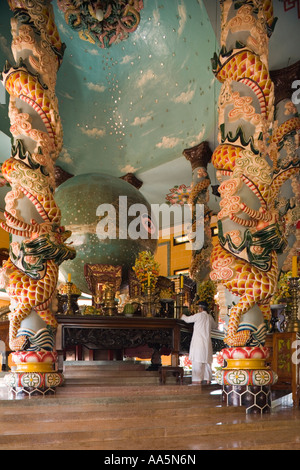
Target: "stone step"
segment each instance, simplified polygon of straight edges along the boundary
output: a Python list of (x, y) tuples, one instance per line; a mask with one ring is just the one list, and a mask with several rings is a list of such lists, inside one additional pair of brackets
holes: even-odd
[(48, 416), (48, 421), (65, 419), (69, 421), (75, 420), (76, 421), (84, 420), (88, 418), (103, 419), (121, 419), (134, 416), (141, 417), (149, 417), (150, 412), (153, 418), (163, 417), (167, 414), (173, 417), (198, 416), (204, 416), (215, 415), (220, 412), (222, 407), (222, 415), (239, 414), (242, 408), (235, 408), (231, 409), (223, 405), (220, 400), (217, 400), (208, 395), (193, 394), (189, 395), (184, 392), (173, 396), (169, 388), (168, 394), (154, 396), (141, 394), (137, 395), (131, 394), (131, 387), (124, 387), (123, 396), (120, 393), (115, 396), (106, 396), (89, 399), (81, 396), (75, 398), (72, 389), (68, 389), (69, 399), (47, 399), (47, 404), (40, 400), (23, 401), (23, 406), (18, 405), (21, 402), (4, 402), (0, 403), (0, 421), (21, 423), (29, 417), (33, 423)]
[[(148, 365), (127, 361), (69, 361), (65, 361), (63, 372), (67, 385), (76, 384), (83, 384), (121, 385), (159, 385), (159, 372), (147, 370)], [(167, 382), (175, 384), (176, 382), (176, 377), (170, 372), (167, 377)], [(192, 378), (185, 378), (185, 382), (189, 383)]]
[[(71, 409), (64, 411), (56, 409), (51, 409), (51, 411), (36, 413), (30, 413), (30, 410), (26, 413), (18, 413), (14, 412), (3, 413), (0, 419), (1, 427), (2, 432), (9, 424), (17, 425), (26, 424), (29, 422), (33, 424), (41, 422), (54, 423), (66, 422), (80, 425), (91, 420), (115, 422), (120, 424), (121, 420), (129, 420), (127, 424), (136, 419), (148, 419), (150, 413), (153, 420), (165, 419), (167, 413), (171, 414), (173, 419), (184, 419), (191, 418), (199, 421), (199, 418), (215, 419), (216, 415), (220, 415), (220, 410), (216, 408), (207, 405), (200, 408), (199, 406), (191, 406), (187, 409), (186, 405), (167, 406), (158, 407), (130, 407), (114, 406), (116, 407), (98, 406), (90, 410), (81, 411), (80, 409), (75, 412)], [(227, 407), (222, 410), (222, 416), (232, 417), (233, 416), (238, 417), (244, 414), (240, 408), (235, 408), (231, 410)]]
[[(20, 417), (18, 422), (12, 421), (6, 419), (1, 422), (1, 430), (0, 443), (2, 435), (27, 434), (29, 424), (30, 426), (30, 433), (45, 433), (66, 432), (67, 428), (71, 433), (75, 429), (80, 429), (81, 432), (88, 432), (92, 429), (100, 432), (116, 430), (118, 433), (130, 429), (138, 434), (138, 432), (150, 427), (154, 429), (163, 427), (170, 429), (181, 428), (185, 430), (193, 426), (202, 426), (215, 425), (218, 417), (207, 409), (205, 415), (198, 415), (196, 411), (194, 415), (190, 414), (185, 418), (182, 414), (178, 415), (169, 410), (168, 420), (166, 425), (166, 413), (162, 413), (158, 414), (154, 413), (137, 412), (129, 414), (120, 410), (119, 415), (96, 411), (88, 416), (80, 415), (80, 419), (71, 414), (56, 413), (52, 415), (47, 414), (39, 415), (36, 420), (32, 419), (31, 415), (27, 415)], [(227, 413), (224, 425), (226, 421), (232, 424), (233, 420), (232, 414)], [(234, 423), (239, 415), (235, 413)], [(188, 418), (188, 425), (184, 423)]]
[[(75, 442), (49, 444), (51, 445), (44, 444), (42, 449), (49, 450), (76, 450), (80, 449), (85, 450), (138, 451), (143, 450), (143, 458), (149, 458), (155, 450), (166, 451), (174, 451), (183, 450), (190, 451), (191, 455), (200, 450), (300, 450), (299, 433), (299, 428), (292, 430), (286, 422), (282, 429), (280, 424), (275, 427), (270, 426), (262, 430), (245, 426), (244, 430), (236, 429), (234, 424), (228, 426), (227, 429), (223, 428), (222, 423), (217, 423), (218, 432), (211, 434), (188, 435), (186, 439), (184, 434), (178, 437), (173, 436), (163, 437), (155, 437), (155, 434), (150, 438), (141, 435), (137, 438), (105, 440), (106, 441), (96, 440), (94, 441), (85, 439)], [(261, 416), (256, 416), (257, 422), (262, 420)]]
[[(38, 397), (29, 400), (15, 401), (0, 401), (0, 422), (20, 424), (26, 422), (37, 422), (46, 418), (47, 422), (54, 419), (71, 421), (84, 420), (86, 417), (111, 420), (115, 419), (119, 421), (134, 417), (146, 419), (150, 416), (166, 420), (166, 415), (177, 417), (184, 420), (186, 416), (197, 417), (201, 419), (208, 418), (212, 415), (216, 415), (222, 406), (221, 397), (214, 399), (208, 392), (201, 394), (201, 387), (183, 387), (164, 386), (162, 387), (151, 387), (147, 390), (143, 387), (85, 387), (85, 389), (91, 388), (89, 395), (85, 396), (82, 387), (78, 387), (75, 394), (74, 387), (67, 387), (64, 394), (61, 388), (55, 398), (49, 397), (45, 400)], [(229, 407), (224, 407), (224, 415), (231, 414)], [(234, 408), (233, 414), (237, 413), (242, 409)], [(194, 388), (198, 388), (197, 394)], [(177, 391), (180, 387), (181, 392)]]
[[(38, 398), (19, 401), (0, 401), (0, 449), (10, 450), (15, 449), (33, 450), (37, 449), (68, 450), (82, 449), (113, 450), (157, 450), (240, 449), (299, 449), (300, 435), (300, 410), (273, 412), (269, 415), (246, 415), (244, 408), (227, 407), (222, 404), (219, 386), (192, 387), (167, 385), (146, 387), (107, 387), (95, 386), (58, 388), (56, 397)], [(85, 397), (82, 393), (89, 392), (90, 396)]]
[[(30, 400), (16, 401), (4, 401), (0, 402), (0, 422), (15, 423), (26, 422), (27, 418), (32, 420), (32, 422), (36, 422), (45, 418), (49, 422), (55, 420), (80, 421), (88, 418), (103, 419), (112, 419), (117, 418), (121, 419), (134, 416), (139, 417), (151, 416), (158, 418), (164, 416), (178, 417), (191, 416), (201, 417), (222, 415), (222, 417), (229, 415), (244, 418), (245, 414), (244, 408), (240, 407), (228, 407), (219, 401), (207, 396), (206, 397), (193, 395), (186, 397), (161, 396), (151, 397), (107, 397), (88, 399), (81, 396), (77, 398), (71, 395), (69, 399), (46, 399), (35, 398)], [(272, 414), (264, 416), (264, 421), (280, 420), (286, 417), (274, 412)], [(252, 422), (252, 417), (247, 415), (247, 422)]]
[(134, 380), (140, 379), (142, 380), (146, 379), (151, 380), (159, 379), (159, 375), (158, 372), (134, 371), (115, 371), (117, 372), (111, 371), (77, 371), (68, 371), (67, 373), (63, 373), (65, 380), (72, 379), (77, 379), (94, 378), (99, 380), (104, 379), (110, 380), (112, 378), (119, 378), (121, 381), (127, 378), (131, 378)]
[[(76, 442), (81, 442), (83, 447), (92, 446), (105, 448), (105, 442), (112, 442), (121, 439), (124, 443), (132, 439), (138, 439), (142, 435), (143, 439), (162, 438), (174, 434), (179, 436), (182, 432), (186, 435), (211, 432), (220, 419), (219, 414), (221, 410), (220, 397), (216, 397), (211, 394), (211, 387), (164, 386), (156, 387), (152, 386), (147, 389), (140, 387), (120, 387), (110, 388), (92, 387), (91, 393), (96, 393), (98, 397), (85, 398), (74, 395), (72, 387), (65, 389), (66, 397), (60, 397), (9, 402), (5, 401), (0, 402), (0, 425), (1, 429), (0, 444), (0, 449), (12, 449), (16, 447), (21, 449), (36, 448), (59, 448), (63, 443), (64, 448), (74, 447)], [(236, 408), (229, 413), (229, 408), (225, 406), (226, 413), (222, 415), (222, 421), (231, 424), (236, 423), (239, 416), (244, 417), (244, 410)], [(97, 391), (103, 394), (98, 396)]]
[(291, 436), (291, 433), (281, 434), (280, 430), (275, 432), (270, 430), (261, 435), (256, 433), (240, 432), (237, 435), (228, 433), (225, 435), (221, 432), (213, 436), (209, 434), (198, 436), (188, 436), (187, 440), (183, 435), (178, 438), (172, 437), (156, 437), (146, 438), (140, 437), (136, 439), (129, 438), (125, 439), (101, 440), (88, 440), (83, 437), (82, 439), (78, 436), (77, 440), (69, 442), (62, 441), (38, 443), (26, 444), (11, 443), (6, 445), (0, 446), (4, 450), (77, 450), (94, 450), (111, 451), (111, 454), (105, 453), (105, 457), (111, 456), (114, 452), (121, 451), (125, 451), (119, 456), (128, 455), (128, 451), (132, 451), (132, 455), (137, 456), (136, 451), (143, 451), (141, 459), (150, 458), (154, 451), (166, 451), (168, 455), (180, 455), (176, 451), (185, 451), (193, 456), (197, 451), (206, 450), (278, 450), (300, 450), (299, 433), (297, 437)]
[[(96, 375), (80, 377), (82, 376), (73, 376), (69, 377), (64, 376), (66, 386), (79, 385), (88, 385), (111, 386), (146, 386), (159, 385), (160, 381), (158, 375), (146, 376), (141, 375), (136, 376), (126, 375), (123, 376), (115, 375), (108, 376)], [(176, 377), (172, 376), (168, 376), (166, 380), (166, 384), (171, 385), (177, 384)], [(184, 378), (183, 383), (188, 385), (191, 381), (191, 378)]]
[(124, 377), (128, 376), (133, 377), (158, 377), (159, 375), (158, 371), (134, 370), (112, 370), (90, 369), (79, 369), (76, 368), (72, 369), (68, 369), (63, 371), (64, 376), (65, 378), (72, 377), (78, 377), (91, 376), (91, 375), (99, 377)]
[[(159, 385), (159, 377), (137, 377), (125, 376), (121, 377), (115, 376), (108, 377), (96, 376), (91, 377), (76, 377), (66, 378), (66, 385), (100, 385), (104, 386), (115, 385), (119, 386), (132, 385), (138, 385), (142, 386), (153, 385)], [(175, 379), (171, 378), (167, 381), (175, 383)]]
[[(42, 422), (38, 425), (29, 423), (11, 430), (7, 427), (1, 428), (0, 449), (9, 449), (15, 447), (15, 438), (19, 449), (24, 449), (29, 447), (40, 448), (45, 444), (54, 448), (57, 444), (64, 442), (65, 449), (70, 444), (77, 442), (94, 443), (104, 449), (107, 442), (122, 441), (128, 445), (128, 440), (132, 442), (142, 438), (144, 442), (159, 438), (172, 440), (181, 438), (186, 443), (192, 436), (202, 437), (212, 436), (214, 442), (218, 442), (218, 437), (230, 434), (234, 431), (235, 440), (239, 435), (239, 439), (247, 435), (247, 440), (256, 439), (259, 432), (262, 440), (267, 432), (284, 432), (290, 429), (291, 424), (290, 420), (282, 420), (274, 422), (267, 422), (262, 426), (258, 426), (257, 422), (248, 423), (243, 421), (237, 422), (236, 418), (225, 421), (222, 426), (218, 425), (217, 420), (213, 422), (196, 422), (189, 420), (184, 421), (175, 419), (170, 416), (164, 422), (160, 419), (157, 423), (151, 416), (146, 420), (137, 420), (131, 425), (127, 422), (127, 426), (122, 426), (122, 422), (115, 425), (110, 421), (104, 424), (102, 420), (94, 420), (81, 422), (75, 427), (65, 422), (46, 423)], [(300, 429), (300, 423), (294, 423), (294, 432), (299, 435)]]
[(101, 370), (126, 370), (145, 371), (150, 365), (142, 363), (133, 361), (64, 361), (63, 365), (64, 371), (75, 368), (78, 370), (82, 369), (85, 371), (98, 369)]
[(215, 406), (222, 406), (221, 401), (220, 388), (217, 386), (175, 386), (171, 385), (142, 387), (138, 386), (116, 386), (110, 387), (94, 385), (90, 386), (75, 386), (64, 386), (57, 389), (55, 396), (50, 396), (46, 399), (38, 397), (34, 397), (29, 400), (4, 400), (0, 401), (0, 409), (1, 413), (12, 411), (13, 413), (20, 412), (40, 413), (46, 405), (49, 409), (58, 407), (63, 411), (69, 408), (75, 410), (84, 408), (85, 410), (92, 409), (96, 406), (114, 407), (115, 405), (129, 407), (127, 406), (150, 408), (155, 406), (159, 407), (170, 406), (172, 407), (180, 405), (185, 406), (189, 403), (199, 406), (207, 403), (211, 406), (212, 400)]
[[(68, 386), (75, 386), (75, 385), (84, 387), (86, 385), (93, 386), (91, 385), (100, 386), (122, 386), (126, 385), (137, 386), (146, 386), (159, 385), (159, 376), (158, 372), (137, 371), (125, 372), (126, 371), (115, 372), (111, 371), (97, 372), (90, 371), (89, 373), (76, 371), (74, 372), (64, 373), (65, 385)], [(167, 377), (166, 382), (168, 385), (173, 384), (173, 385), (177, 384), (176, 378), (171, 373)], [(5, 387), (2, 379), (0, 379), (0, 399), (2, 398), (1, 394), (5, 394), (5, 390), (1, 393), (3, 387)], [(184, 383), (188, 385), (191, 381), (191, 377), (184, 377)]]

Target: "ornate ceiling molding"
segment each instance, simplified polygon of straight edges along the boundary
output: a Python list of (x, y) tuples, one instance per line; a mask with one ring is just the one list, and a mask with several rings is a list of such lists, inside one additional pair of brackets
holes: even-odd
[(66, 23), (74, 30), (78, 32), (80, 38), (93, 44), (97, 44), (102, 48), (108, 48), (113, 44), (127, 39), (130, 33), (134, 32), (137, 28), (140, 22), (140, 12), (144, 7), (143, 0), (57, 0), (58, 7), (64, 13)]
[(279, 0), (284, 3), (284, 11), (286, 12), (296, 7), (297, 7), (298, 17), (300, 20), (300, 0)]
[(66, 181), (74, 176), (74, 175), (71, 174), (62, 169), (60, 166), (56, 165), (55, 165), (54, 169), (55, 173), (55, 181), (56, 187), (60, 186), (62, 184)]
[(119, 178), (127, 182), (133, 186), (137, 189), (139, 190), (142, 187), (143, 183), (143, 182), (136, 177), (133, 173), (127, 173), (127, 174)]
[(196, 168), (201, 167), (207, 168), (208, 163), (211, 161), (212, 153), (208, 141), (204, 141), (199, 144), (191, 148), (183, 150), (183, 154), (187, 160), (191, 163), (192, 168), (193, 172)]

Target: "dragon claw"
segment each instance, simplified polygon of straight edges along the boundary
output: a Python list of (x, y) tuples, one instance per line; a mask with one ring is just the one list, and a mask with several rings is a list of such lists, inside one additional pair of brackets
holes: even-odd
[(26, 350), (26, 349), (28, 346), (29, 340), (27, 336), (23, 335), (18, 337), (10, 340), (10, 349), (13, 351), (19, 351)]

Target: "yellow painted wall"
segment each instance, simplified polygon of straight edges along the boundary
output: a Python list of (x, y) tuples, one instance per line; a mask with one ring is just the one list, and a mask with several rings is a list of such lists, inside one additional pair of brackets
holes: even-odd
[(155, 260), (159, 263), (160, 267), (160, 275), (163, 276), (167, 277), (169, 275), (168, 272), (168, 256), (169, 242), (166, 242), (160, 239), (158, 245), (157, 250), (155, 256)]
[(172, 236), (171, 245), (171, 275), (172, 275), (177, 271), (190, 268), (192, 257), (192, 251), (187, 249), (190, 245), (189, 243), (186, 243), (174, 246), (173, 241), (174, 236), (173, 238)]
[(191, 263), (192, 255), (192, 251), (186, 249), (188, 243), (178, 245), (174, 245), (174, 234), (170, 234), (170, 237), (167, 239), (160, 237), (158, 241), (158, 247), (155, 256), (156, 261), (160, 264), (160, 276), (173, 276), (176, 271), (189, 268)]
[[(155, 259), (160, 265), (160, 275), (166, 277), (173, 276), (175, 272), (180, 270), (189, 269), (191, 264), (192, 256), (192, 250), (188, 250), (189, 243), (186, 243), (178, 245), (174, 245), (174, 234), (170, 229), (170, 235), (166, 238), (159, 237), (157, 250), (155, 255)], [(213, 216), (211, 222), (211, 227), (216, 227), (217, 223), (217, 220), (215, 216)], [(217, 242), (218, 238), (217, 235), (211, 239), (214, 246)], [(181, 234), (179, 233), (175, 233), (175, 236)]]

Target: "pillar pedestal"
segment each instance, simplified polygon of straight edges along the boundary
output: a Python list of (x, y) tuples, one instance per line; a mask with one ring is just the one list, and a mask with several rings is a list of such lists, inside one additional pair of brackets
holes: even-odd
[(241, 406), (246, 408), (246, 414), (260, 414), (269, 413), (271, 409), (271, 386), (241, 386), (223, 385), (223, 401), (229, 406)]
[(9, 389), (10, 397), (12, 399), (19, 399), (30, 398), (34, 396), (40, 396), (55, 395), (57, 387), (61, 386), (64, 380), (63, 375), (56, 370), (57, 356), (57, 352), (34, 352), (24, 351), (22, 352), (16, 352), (11, 354), (12, 367), (12, 371), (4, 377), (4, 382)]
[(266, 365), (266, 361), (269, 356), (269, 352), (268, 348), (260, 347), (239, 347), (235, 348), (229, 348), (223, 349), (221, 353), (224, 361), (224, 367), (216, 373), (216, 379), (217, 383), (223, 386), (223, 398), (228, 406), (245, 406), (247, 414), (261, 414), (270, 412), (271, 408), (271, 386), (277, 382), (277, 374)]

